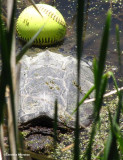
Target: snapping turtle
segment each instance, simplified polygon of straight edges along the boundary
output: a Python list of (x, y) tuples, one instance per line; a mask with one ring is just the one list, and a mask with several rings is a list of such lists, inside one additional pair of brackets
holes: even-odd
[[(70, 56), (64, 56), (60, 54), (51, 52), (47, 50), (47, 51), (40, 53), (36, 54), (35, 57), (24, 56), (21, 62), (22, 64), (21, 70), (20, 85), (19, 120), (20, 124), (26, 123), (37, 118), (44, 119), (48, 118), (53, 119), (54, 117), (54, 103), (56, 98), (58, 101), (58, 121), (66, 125), (66, 126), (74, 128), (75, 115), (71, 115), (76, 106), (77, 92), (77, 87), (79, 87), (80, 93), (80, 100), (90, 88), (93, 84), (93, 74), (89, 66), (86, 62), (82, 61), (81, 62), (80, 86), (77, 86), (76, 78), (77, 76), (76, 67), (77, 61), (74, 57)], [(87, 126), (90, 122), (90, 116), (92, 115), (92, 111), (93, 107), (91, 103), (87, 104), (83, 104), (80, 108), (80, 126), (83, 125)]]

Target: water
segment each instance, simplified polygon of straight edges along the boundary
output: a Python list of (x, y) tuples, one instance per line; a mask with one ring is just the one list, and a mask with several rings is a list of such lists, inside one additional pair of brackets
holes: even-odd
[[(86, 36), (87, 36), (84, 47), (84, 50), (89, 52), (91, 55), (91, 51), (92, 49), (95, 53), (98, 52), (103, 29), (107, 12), (111, 5), (109, 4), (111, 3), (104, 3), (106, 2), (96, 0), (96, 1), (91, 2), (89, 7), (87, 21), (87, 25)], [(69, 51), (69, 54), (75, 54), (74, 50), (76, 43), (76, 32), (75, 34), (76, 28), (76, 5), (76, 1), (74, 0), (66, 0), (65, 2), (60, 0), (56, 0), (53, 4), (53, 1), (52, 0), (51, 0), (44, 1), (51, 5), (53, 5), (61, 12), (65, 19), (67, 24), (67, 33), (63, 44), (57, 48), (55, 45), (56, 51), (60, 51), (66, 53), (66, 55)], [(118, 24), (119, 24), (121, 37), (121, 44), (123, 40), (123, 34), (122, 30), (123, 26), (123, 8), (122, 4), (118, 3), (115, 4), (112, 4), (112, 8), (113, 12), (112, 20), (111, 33), (109, 47), (109, 51), (115, 52), (116, 51), (115, 34), (115, 25)], [(17, 17), (21, 11), (27, 6), (31, 4), (26, 0), (27, 1), (19, 1), (22, 3), (18, 3), (19, 5), (18, 4)], [(35, 3), (40, 3), (40, 1), (39, 0), (35, 0)], [(123, 46), (121, 46), (122, 51), (123, 50)]]
[[(117, 79), (118, 77), (119, 79), (120, 73), (118, 73), (118, 58), (116, 50), (116, 49), (115, 27), (117, 23), (119, 25), (120, 33), (120, 40), (122, 55), (123, 55), (123, 44), (122, 46), (123, 40), (123, 5), (121, 0), (117, 3), (106, 3), (105, 0), (99, 1), (101, 0), (92, 0), (94, 1), (90, 1), (88, 12), (88, 16), (86, 18), (87, 23), (86, 30), (86, 37), (84, 47), (84, 53), (83, 57), (87, 59), (87, 61), (90, 60), (92, 61), (93, 57), (98, 57), (99, 53), (100, 46), (101, 40), (102, 35), (106, 17), (106, 13), (111, 6), (113, 12), (112, 19), (110, 34), (110, 38), (108, 50), (106, 68), (107, 68), (115, 73)], [(28, 54), (36, 55), (34, 54), (45, 50), (48, 49), (51, 51), (64, 54), (65, 55), (69, 55), (76, 56), (76, 16), (77, 18), (76, 11), (76, 0), (64, 0), (66, 1), (58, 0), (45, 0), (39, 1), (41, 0), (35, 0), (35, 3), (46, 3), (54, 6), (61, 12), (65, 19), (67, 24), (67, 31), (66, 35), (64, 39), (64, 42), (59, 45), (43, 48), (35, 46), (30, 47), (30, 48), (27, 53)], [(16, 17), (18, 18), (19, 15), (25, 7), (29, 6), (31, 4), (26, 0), (18, 0)], [(17, 36), (17, 53), (23, 46), (23, 42), (22, 44)], [(6, 8), (4, 7), (3, 11), (4, 15), (5, 18), (6, 16)], [(4, 5), (5, 6), (6, 2), (7, 1), (3, 1)], [(122, 57), (123, 60), (123, 56)]]
[[(107, 3), (103, 0), (102, 1), (98, 0), (94, 0), (90, 2), (88, 12), (88, 16), (86, 17), (87, 21), (86, 32), (86, 37), (84, 47), (84, 53), (83, 57), (87, 59), (88, 60), (92, 60), (94, 56), (98, 57), (99, 53), (100, 46), (101, 40), (102, 35), (106, 17), (106, 13), (111, 6), (113, 12), (112, 16), (112, 20), (110, 34), (110, 39), (108, 49), (106, 68), (107, 68), (115, 73), (117, 79), (120, 75), (121, 74), (117, 72), (118, 70), (118, 58), (116, 50), (116, 49), (115, 27), (117, 23), (119, 26), (120, 32), (120, 36), (121, 50), (123, 54), (123, 44), (122, 46), (123, 40), (123, 5), (121, 1), (117, 2), (119, 3)], [(77, 18), (76, 11), (76, 0), (64, 0), (66, 1), (58, 0), (55, 1), (51, 0), (47, 0), (43, 1), (35, 0), (35, 3), (46, 3), (54, 6), (61, 12), (65, 19), (67, 24), (67, 32), (63, 43), (57, 46), (43, 48), (43, 49), (39, 47), (32, 47), (28, 50), (27, 54), (34, 54), (45, 50), (48, 49), (51, 51), (64, 54), (65, 55), (71, 55), (76, 56), (76, 16)], [(31, 4), (27, 0), (23, 1), (21, 0), (18, 2), (17, 17), (25, 7), (30, 5)], [(17, 52), (21, 49), (23, 44), (19, 42), (18, 37), (17, 39)]]

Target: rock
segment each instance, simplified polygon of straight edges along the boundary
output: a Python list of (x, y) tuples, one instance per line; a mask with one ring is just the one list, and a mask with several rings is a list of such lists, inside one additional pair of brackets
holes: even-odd
[[(24, 56), (21, 61), (22, 67), (21, 66), (20, 89), (20, 98), (18, 115), (19, 123), (22, 124), (27, 123), (36, 119), (37, 118), (44, 119), (44, 120), (48, 118), (53, 119), (54, 117), (54, 105), (56, 98), (58, 102), (58, 122), (59, 122), (69, 127), (74, 128), (75, 119), (75, 115), (70, 115), (76, 107), (77, 92), (77, 88), (79, 87), (80, 93), (80, 100), (84, 96), (87, 91), (92, 87), (93, 83), (93, 74), (89, 66), (86, 62), (82, 61), (81, 62), (80, 87), (78, 86), (76, 81), (77, 77), (76, 66), (78, 61), (74, 57), (70, 56), (64, 56), (60, 54), (54, 53), (47, 50), (47, 51), (40, 53), (36, 54), (34, 57)], [(93, 108), (92, 102), (87, 104), (83, 104), (80, 108), (80, 127), (84, 125), (86, 126), (90, 124)], [(90, 96), (93, 97), (93, 95)]]

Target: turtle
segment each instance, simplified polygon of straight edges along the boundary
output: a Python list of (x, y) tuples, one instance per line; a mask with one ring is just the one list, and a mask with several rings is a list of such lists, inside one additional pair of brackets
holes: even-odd
[[(80, 86), (77, 85), (77, 61), (75, 57), (71, 56), (66, 56), (59, 53), (55, 53), (48, 50), (35, 54), (35, 56), (30, 56), (24, 55), (21, 61), (20, 82), (20, 88), (19, 92), (20, 98), (19, 102), (18, 119), (19, 123), (22, 124), (38, 119), (46, 119), (53, 120), (54, 116), (54, 112), (55, 100), (57, 100), (58, 112), (58, 116), (57, 118), (58, 122), (68, 127), (75, 128), (75, 114), (76, 113), (72, 114), (76, 107), (77, 94), (77, 90), (79, 87), (80, 96), (80, 100), (93, 85), (93, 73), (91, 69), (89, 64), (83, 60), (81, 60)], [(83, 104), (80, 108), (80, 126), (88, 126), (92, 120), (93, 106), (92, 102), (87, 104)], [(93, 98), (93, 94), (89, 96)]]

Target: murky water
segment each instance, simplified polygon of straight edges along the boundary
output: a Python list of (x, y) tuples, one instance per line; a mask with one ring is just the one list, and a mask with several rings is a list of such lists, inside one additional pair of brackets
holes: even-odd
[[(120, 3), (113, 4), (102, 2), (104, 1), (102, 1), (97, 0), (90, 3), (88, 12), (87, 27), (86, 33), (87, 39), (86, 37), (85, 45), (84, 49), (92, 49), (96, 51), (97, 50), (99, 50), (99, 47), (103, 29), (107, 12), (110, 7), (112, 7), (113, 13), (112, 19), (111, 34), (110, 42), (109, 46), (109, 50), (111, 51), (115, 51), (116, 47), (115, 42), (115, 25), (118, 24), (119, 24), (121, 35), (121, 43), (123, 40), (123, 31), (122, 33), (123, 25), (123, 5)], [(60, 0), (56, 0), (55, 2), (52, 0), (48, 0), (44, 2), (54, 6), (63, 14), (63, 15), (67, 23), (67, 34), (65, 38), (64, 43), (60, 46), (57, 48), (63, 48), (65, 49), (61, 51), (64, 52), (70, 52), (70, 50), (68, 50), (66, 46), (71, 46), (71, 50), (73, 44), (73, 48), (76, 42), (75, 41), (76, 33), (75, 33), (76, 13), (76, 0), (66, 0), (65, 2)], [(25, 7), (30, 5), (31, 4), (27, 1), (29, 0), (22, 1), (22, 0), (18, 3), (18, 10), (17, 16)], [(35, 0), (35, 3), (41, 3), (41, 1), (37, 0)], [(123, 46), (121, 46), (122, 48), (123, 50)], [(42, 1), (43, 4), (44, 1)]]
[[(106, 3), (105, 0), (99, 1), (101, 0), (94, 0), (90, 2), (88, 10), (88, 15), (86, 18), (87, 22), (86, 31), (86, 35), (84, 47), (84, 53), (83, 57), (86, 57), (87, 60), (92, 60), (94, 56), (98, 56), (100, 47), (101, 39), (105, 22), (106, 16), (106, 14), (109, 8), (112, 8), (113, 13), (112, 17), (112, 21), (110, 33), (110, 38), (107, 57), (107, 67), (117, 73), (116, 76), (119, 76), (119, 73), (117, 72), (118, 62), (118, 58), (116, 50), (116, 49), (115, 27), (117, 23), (119, 26), (120, 32), (120, 36), (121, 50), (123, 55), (123, 5), (122, 0), (118, 0), (120, 1), (116, 3)], [(59, 45), (50, 47), (42, 48), (35, 46), (30, 47), (30, 48), (27, 53), (28, 54), (36, 55), (34, 54), (45, 50), (48, 49), (51, 51), (64, 54), (67, 55), (71, 55), (76, 56), (76, 5), (77, 1), (75, 0), (64, 0), (66, 1), (58, 0), (45, 0), (39, 1), (41, 0), (35, 0), (35, 3), (46, 3), (54, 6), (61, 12), (65, 19), (67, 24), (67, 31), (66, 35), (64, 39), (64, 42)], [(17, 7), (17, 12), (16, 17), (18, 18), (19, 15), (25, 7), (29, 6), (31, 4), (26, 0), (18, 0)], [(22, 44), (17, 36), (17, 53), (23, 46), (23, 42)], [(6, 5), (6, 1), (4, 1), (5, 3)]]
[[(92, 0), (94, 1), (90, 1), (88, 12), (88, 16), (86, 17), (87, 21), (86, 31), (86, 35), (84, 47), (84, 53), (83, 57), (86, 57), (87, 60), (92, 60), (94, 56), (98, 56), (100, 47), (101, 39), (105, 22), (106, 16), (106, 14), (109, 8), (112, 8), (113, 13), (110, 34), (110, 38), (107, 57), (107, 68), (108, 68), (114, 72), (116, 72), (116, 77), (120, 75), (117, 71), (118, 65), (118, 58), (116, 50), (116, 49), (115, 27), (117, 23), (119, 25), (120, 33), (121, 50), (123, 53), (123, 5), (121, 1), (122, 0), (118, 0), (120, 1), (116, 3), (107, 3), (103, 0), (102, 1), (98, 0)], [(64, 0), (66, 1), (58, 0), (45, 0), (39, 1), (41, 0), (35, 0), (35, 3), (46, 3), (54, 6), (61, 12), (65, 19), (67, 24), (67, 33), (64, 39), (63, 43), (57, 46), (50, 47), (48, 48), (32, 47), (28, 50), (27, 54), (34, 54), (45, 50), (48, 49), (55, 52), (59, 53), (59, 52), (66, 55), (71, 55), (76, 56), (76, 4), (77, 0)], [(18, 2), (17, 17), (25, 7), (30, 5), (30, 3), (26, 0), (25, 1), (21, 0)], [(21, 44), (17, 37), (17, 51), (21, 49), (23, 44)]]

